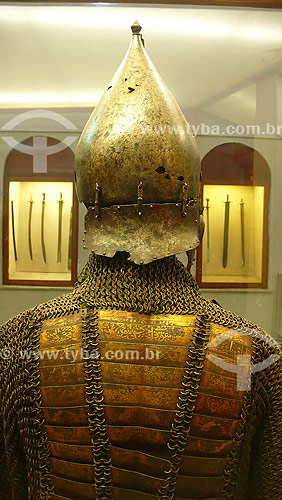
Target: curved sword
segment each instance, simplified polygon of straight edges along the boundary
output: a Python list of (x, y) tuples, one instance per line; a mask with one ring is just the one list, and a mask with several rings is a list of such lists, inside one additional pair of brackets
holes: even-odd
[(45, 211), (46, 197), (45, 193), (42, 193), (42, 199), (41, 204), (42, 202), (41, 215), (41, 244), (43, 259), (46, 264), (47, 262), (46, 256), (45, 237), (44, 233), (45, 225)]
[(16, 262), (18, 260), (17, 253), (16, 239), (15, 232), (15, 227), (14, 210), (14, 204), (12, 199), (11, 202), (11, 217), (12, 235), (13, 242), (14, 256)]
[(33, 204), (34, 202), (32, 197), (32, 193), (30, 193), (30, 200), (27, 202), (30, 204), (29, 209), (28, 228), (28, 242), (30, 259), (33, 260), (32, 241), (32, 216)]

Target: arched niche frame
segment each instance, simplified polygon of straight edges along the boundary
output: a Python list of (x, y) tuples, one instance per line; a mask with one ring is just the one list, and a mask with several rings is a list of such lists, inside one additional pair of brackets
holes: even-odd
[(54, 286), (71, 286), (76, 282), (77, 276), (78, 207), (78, 202), (74, 182), (74, 152), (57, 139), (49, 137), (31, 137), (21, 143), (9, 153), (6, 161), (4, 173), (3, 220), (3, 284)]
[(203, 214), (205, 229), (203, 240), (198, 250), (196, 272), (198, 284), (202, 288), (266, 288), (268, 272), (268, 219), (271, 178), (269, 166), (261, 154), (249, 146), (239, 143), (232, 142), (218, 145), (206, 154), (202, 161), (202, 182), (201, 195), (204, 209)]

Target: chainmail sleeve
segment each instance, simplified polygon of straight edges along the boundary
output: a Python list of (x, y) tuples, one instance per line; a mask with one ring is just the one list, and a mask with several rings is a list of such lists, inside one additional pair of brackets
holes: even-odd
[(20, 365), (17, 353), (17, 348), (21, 343), (22, 331), (25, 330), (28, 336), (27, 322), (28, 314), (23, 313), (10, 320), (5, 324), (0, 326), (0, 427), (0, 496), (1, 500), (27, 500), (27, 479), (25, 459), (18, 425), (20, 397), (23, 391), (22, 384), (23, 376), (20, 370)]
[(248, 495), (248, 500), (281, 500), (282, 496), (282, 363), (281, 358), (270, 367), (258, 374), (258, 379), (260, 406), (259, 424), (253, 439), (252, 453), (249, 478), (250, 476)]
[(9, 479), (8, 469), (7, 464), (7, 460), (5, 446), (3, 433), (3, 429), (2, 416), (0, 416), (0, 496), (1, 500), (10, 500), (11, 496), (11, 489)]
[[(10, 483), (10, 478), (9, 469), (7, 461), (7, 456), (4, 436), (3, 425), (3, 417), (2, 412), (3, 406), (1, 404), (0, 408), (0, 498), (4, 500), (9, 500), (12, 496), (12, 491)], [(0, 373), (2, 374), (4, 370), (3, 361), (5, 341), (5, 334), (7, 334), (8, 328), (4, 326), (0, 326)], [(1, 397), (1, 402), (2, 404), (2, 388), (3, 390), (2, 379), (1, 381), (0, 391)]]

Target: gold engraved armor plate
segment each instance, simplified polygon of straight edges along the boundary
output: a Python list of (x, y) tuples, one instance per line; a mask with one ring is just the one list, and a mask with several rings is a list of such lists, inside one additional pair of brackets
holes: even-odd
[[(169, 464), (171, 452), (168, 447), (171, 428), (183, 385), (184, 368), (195, 325), (195, 316), (167, 315), (148, 315), (124, 311), (100, 310), (98, 316), (99, 349), (106, 427), (111, 446), (111, 470), (113, 487), (112, 494), (114, 499), (124, 499), (128, 497), (145, 500), (161, 497), (161, 488), (165, 483), (165, 471)], [(89, 409), (85, 387), (84, 358), (88, 353), (82, 352), (82, 321), (80, 312), (55, 320), (47, 320), (42, 324), (40, 347), (49, 354), (40, 361), (41, 390), (44, 418), (51, 454), (52, 475), (55, 487), (55, 499), (95, 499), (95, 452), (93, 461)], [(191, 423), (190, 431), (176, 483), (177, 498), (189, 499), (198, 498), (219, 499), (223, 484), (223, 475), (243, 404), (243, 393), (238, 391), (234, 374), (225, 372), (206, 359), (202, 369), (202, 375)], [(236, 363), (236, 352), (250, 353), (250, 338), (233, 342), (232, 351), (228, 342), (218, 347), (218, 354), (230, 362)], [(209, 340), (221, 333), (224, 329), (216, 325), (211, 325)]]

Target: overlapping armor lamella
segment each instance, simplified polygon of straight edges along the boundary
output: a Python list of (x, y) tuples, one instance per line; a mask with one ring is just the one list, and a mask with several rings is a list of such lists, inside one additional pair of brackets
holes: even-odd
[[(41, 348), (59, 354), (59, 361), (43, 359), (41, 363), (41, 390), (45, 422), (52, 458), (53, 478), (57, 498), (74, 499), (78, 496), (89, 498), (122, 498), (132, 490), (133, 498), (168, 498), (175, 491), (178, 498), (196, 498), (200, 494), (208, 498), (218, 498), (223, 486), (223, 475), (243, 404), (243, 396), (236, 391), (236, 380), (205, 360), (205, 345), (222, 330), (205, 319), (200, 320), (194, 315), (147, 315), (124, 311), (102, 310), (96, 313), (87, 309), (58, 321), (47, 321), (42, 325)], [(88, 337), (91, 332), (94, 340), (91, 346), (100, 356), (89, 365), (85, 364), (82, 351), (89, 343)], [(226, 345), (221, 354), (234, 362), (235, 356)], [(237, 346), (246, 353), (249, 349), (249, 341)], [(118, 358), (106, 359), (109, 351), (113, 354), (119, 352)], [(95, 431), (95, 423), (102, 432), (102, 442)], [(95, 477), (95, 471), (101, 467), (103, 478)], [(105, 456), (101, 462), (99, 445), (103, 447)], [(74, 349), (75, 360), (65, 353)], [(146, 349), (150, 349), (150, 359), (145, 358)], [(95, 384), (95, 401), (91, 398)], [(105, 494), (105, 483), (105, 476), (108, 481)], [(95, 437), (99, 447), (95, 449)], [(154, 357), (156, 350), (160, 355)]]

